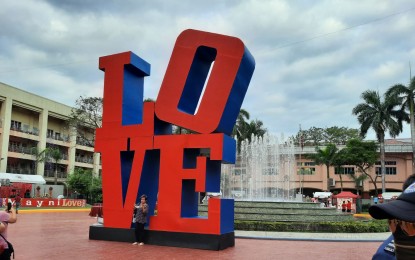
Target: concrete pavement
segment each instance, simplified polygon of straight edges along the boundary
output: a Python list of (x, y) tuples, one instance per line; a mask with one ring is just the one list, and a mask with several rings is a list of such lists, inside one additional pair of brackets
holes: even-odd
[[(18, 223), (9, 225), (8, 230), (9, 240), (14, 246), (16, 259), (56, 259), (60, 260), (73, 259), (98, 259), (102, 260), (123, 259), (144, 259), (167, 260), (178, 259), (182, 260), (191, 259), (236, 259), (240, 260), (263, 259), (285, 259), (330, 260), (334, 259), (357, 260), (370, 259), (381, 243), (368, 241), (360, 242), (352, 239), (361, 238), (362, 235), (353, 234), (348, 242), (331, 240), (321, 241), (310, 241), (318, 236), (323, 239), (331, 238), (325, 233), (297, 233), (236, 231), (235, 247), (231, 247), (221, 251), (216, 251), (149, 245), (135, 246), (130, 243), (105, 241), (88, 240), (89, 225), (97, 222), (95, 218), (87, 216), (89, 212), (78, 212), (64, 211), (67, 213), (55, 212), (42, 213), (33, 210), (29, 213), (24, 211), (18, 214)], [(375, 237), (380, 237), (377, 233)]]
[[(258, 231), (253, 231), (235, 230), (235, 237), (243, 239), (258, 239), (281, 240), (293, 240), (326, 241), (339, 241), (372, 242), (381, 242), (385, 240), (390, 234), (390, 232), (376, 233), (320, 233), (298, 232), (280, 232)], [(89, 214), (90, 208), (61, 208), (57, 209), (49, 208), (51, 209), (44, 208), (42, 209), (23, 209), (18, 212), (21, 214), (44, 213), (63, 212), (88, 212)]]

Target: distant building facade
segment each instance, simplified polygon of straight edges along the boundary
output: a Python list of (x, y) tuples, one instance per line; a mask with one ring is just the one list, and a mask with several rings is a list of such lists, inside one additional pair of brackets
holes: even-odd
[[(302, 149), (298, 147), (296, 150), (296, 163), (297, 167), (296, 182), (297, 187), (303, 191), (303, 194), (309, 195), (316, 191), (322, 191), (329, 190), (333, 192), (340, 192), (342, 181), (343, 185), (343, 190), (351, 191), (355, 193), (359, 192), (365, 198), (369, 198), (375, 194), (375, 187), (372, 181), (368, 178), (362, 182), (356, 183), (350, 175), (360, 175), (361, 173), (354, 166), (344, 166), (339, 170), (332, 167), (329, 168), (330, 176), (327, 180), (327, 171), (325, 165), (317, 165), (311, 160), (306, 158), (306, 153), (314, 153), (315, 147), (305, 147)], [(386, 170), (385, 179), (385, 185), (386, 191), (402, 191), (402, 187), (403, 183), (412, 172), (412, 151), (411, 138), (406, 139), (389, 139), (385, 141), (385, 150), (386, 148), (385, 161)], [(380, 194), (382, 190), (381, 166), (379, 160), (374, 167), (369, 170), (369, 173), (376, 182), (378, 193)]]
[(20, 174), (35, 174), (42, 175), (48, 183), (54, 182), (55, 172), (55, 163), (52, 158), (47, 158), (43, 161), (39, 160), (41, 152), (48, 148), (59, 149), (63, 158), (58, 161), (58, 183), (64, 183), (69, 174), (77, 168), (90, 169), (96, 175), (100, 174), (101, 167), (99, 154), (94, 152), (92, 145), (88, 145), (76, 136), (75, 132), (69, 126), (68, 121), (72, 108), (68, 106), (33, 94), (2, 83), (0, 83), (0, 153), (1, 157), (0, 166), (0, 172)]

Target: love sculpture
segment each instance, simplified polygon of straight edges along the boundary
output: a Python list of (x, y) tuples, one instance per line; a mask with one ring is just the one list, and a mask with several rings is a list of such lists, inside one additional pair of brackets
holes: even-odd
[[(149, 244), (218, 250), (234, 245), (234, 199), (211, 198), (208, 204), (208, 217), (198, 216), (198, 192), (220, 192), (221, 163), (235, 163), (236, 145), (234, 138), (230, 137), (255, 67), (254, 58), (239, 38), (194, 30), (186, 30), (180, 34), (176, 41), (156, 102), (143, 102), (144, 77), (150, 75), (150, 64), (131, 52), (122, 53), (101, 57), (99, 61), (99, 68), (105, 72), (104, 84), (103, 127), (96, 130), (96, 138), (95, 151), (101, 153), (104, 226), (92, 225), (89, 232), (90, 239), (133, 242), (132, 216), (133, 206), (143, 193), (149, 197), (148, 227), (146, 231), (146, 239)], [(194, 134), (172, 134), (172, 124), (191, 130)]]

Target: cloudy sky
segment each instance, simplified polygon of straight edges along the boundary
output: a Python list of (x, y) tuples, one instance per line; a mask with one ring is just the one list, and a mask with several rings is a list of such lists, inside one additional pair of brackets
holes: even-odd
[[(0, 0), (0, 81), (7, 84), (71, 106), (79, 96), (103, 96), (103, 73), (98, 68), (98, 57), (126, 51), (132, 51), (151, 64), (151, 75), (145, 79), (145, 97), (156, 99), (176, 38), (184, 30), (190, 28), (238, 37), (243, 41), (256, 60), (256, 68), (242, 107), (249, 111), (252, 119), (260, 119), (271, 133), (288, 136), (298, 133), (300, 123), (302, 128), (339, 126), (358, 128), (359, 124), (351, 112), (354, 106), (361, 102), (360, 94), (367, 89), (378, 90), (382, 95), (389, 86), (399, 83), (407, 85), (409, 81), (409, 62), (413, 64), (415, 75), (415, 2), (408, 0), (380, 1), (370, 0), (342, 1), (240, 0), (212, 0), (206, 1), (184, 0), (179, 1), (143, 0), (104, 1), (84, 0), (39, 0), (35, 1), (25, 0), (14, 1)], [(399, 138), (411, 137), (407, 124)], [(374, 134), (370, 133), (367, 138), (374, 138)]]

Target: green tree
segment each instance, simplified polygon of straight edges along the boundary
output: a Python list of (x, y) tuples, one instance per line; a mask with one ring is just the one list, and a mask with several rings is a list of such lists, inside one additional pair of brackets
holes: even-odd
[(324, 129), (316, 127), (311, 127), (308, 131), (306, 142), (307, 144), (307, 141), (311, 142), (311, 145), (316, 146), (325, 144), (324, 143)]
[[(329, 180), (330, 176), (329, 172), (330, 166), (335, 166), (335, 161), (338, 151), (338, 149), (335, 144), (328, 144), (325, 148), (321, 149), (320, 147), (316, 147), (316, 153), (307, 155), (307, 158), (314, 160), (316, 164), (321, 165), (325, 164), (324, 165), (326, 166), (327, 176), (327, 181)], [(328, 189), (329, 191), (329, 186)]]
[(342, 149), (338, 151), (333, 161), (333, 165), (339, 174), (341, 190), (341, 193), (343, 190), (343, 178), (342, 166), (347, 164), (347, 157), (346, 150), (344, 149)]
[(345, 127), (341, 127), (333, 126), (334, 127), (329, 127), (324, 129), (324, 141), (327, 143), (333, 143), (337, 145), (345, 145), (349, 139), (359, 138), (359, 130)]
[(249, 123), (247, 122), (250, 118), (250, 116), (249, 112), (244, 109), (241, 109), (238, 115), (235, 125), (233, 129), (232, 136), (237, 138), (236, 139), (237, 145), (237, 149), (238, 153), (240, 153), (242, 141), (248, 138), (249, 132)]
[(74, 172), (68, 176), (67, 180), (68, 186), (71, 190), (76, 192), (88, 198), (88, 202), (91, 203), (102, 201), (102, 179), (94, 176), (91, 170), (85, 170), (80, 168), (76, 168)]
[(348, 174), (349, 178), (352, 179), (355, 185), (356, 190), (358, 195), (362, 193), (361, 191), (362, 191), (363, 182), (368, 178), (368, 175), (362, 174), (358, 175), (354, 174)]
[(381, 177), (382, 175), (382, 194), (385, 190), (385, 132), (388, 131), (391, 137), (395, 137), (402, 132), (402, 121), (409, 121), (409, 115), (400, 107), (402, 98), (395, 96), (384, 96), (384, 101), (377, 91), (368, 90), (363, 92), (361, 96), (365, 103), (361, 103), (352, 109), (352, 113), (357, 116), (358, 120), (361, 125), (360, 130), (360, 135), (364, 138), (371, 127), (375, 132), (380, 145)]
[[(313, 127), (309, 128), (311, 129), (300, 130), (295, 136), (291, 137), (296, 145), (301, 143), (305, 146), (314, 146), (323, 145), (331, 143), (338, 145), (344, 145), (348, 140), (352, 139), (359, 138), (359, 130), (351, 128), (344, 127), (333, 126), (331, 127), (323, 128)], [(302, 142), (299, 142), (301, 138)]]
[(415, 77), (411, 78), (408, 86), (403, 85), (401, 84), (397, 84), (389, 88), (386, 93), (387, 97), (388, 96), (402, 97), (402, 106), (409, 111), (410, 119), (411, 138), (412, 144), (412, 151), (414, 151), (412, 154), (413, 155), (412, 162), (412, 172), (415, 173), (415, 127), (414, 109), (415, 87)]
[(76, 101), (76, 105), (72, 110), (70, 116), (69, 124), (72, 128), (76, 130), (76, 137), (80, 139), (82, 143), (87, 145), (93, 147), (95, 142), (95, 129), (102, 127), (103, 98), (97, 97), (86, 97), (80, 96)]
[(47, 157), (51, 158), (53, 162), (54, 166), (54, 184), (57, 185), (58, 173), (58, 171), (59, 161), (63, 159), (63, 155), (59, 148), (48, 148), (47, 147), (46, 152)]
[(357, 139), (352, 139), (347, 143), (345, 148), (342, 151), (342, 161), (343, 165), (352, 165), (356, 167), (358, 172), (360, 172), (368, 177), (374, 186), (375, 190), (376, 196), (378, 195), (377, 181), (378, 175), (372, 176), (368, 171), (373, 167), (374, 167), (379, 157), (378, 148), (378, 144), (373, 141), (365, 141)]
[(35, 157), (35, 159), (33, 163), (34, 164), (34, 168), (35, 174), (37, 174), (38, 164), (38, 163), (43, 162), (45, 162), (46, 158), (46, 152), (47, 150), (45, 149), (41, 151), (39, 151), (38, 147), (32, 147), (30, 150), (31, 154)]
[(250, 121), (247, 135), (248, 135), (247, 138), (250, 142), (251, 140), (252, 135), (260, 137), (263, 137), (267, 130), (268, 129), (264, 128), (263, 122), (260, 120), (257, 119)]

